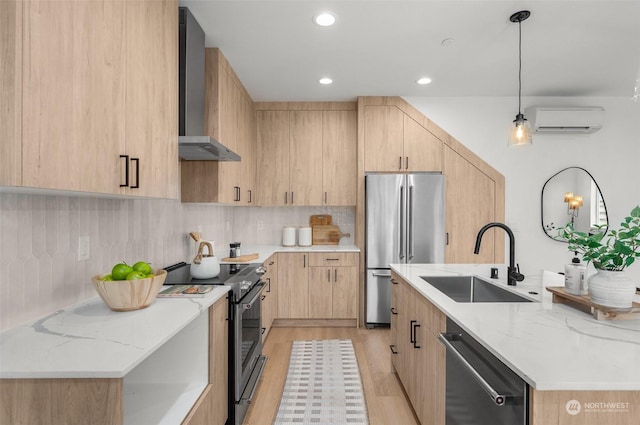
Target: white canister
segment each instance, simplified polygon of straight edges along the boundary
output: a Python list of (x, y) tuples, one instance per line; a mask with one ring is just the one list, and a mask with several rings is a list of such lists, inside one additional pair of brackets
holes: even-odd
[(311, 227), (299, 227), (298, 230), (298, 245), (303, 247), (307, 247), (312, 245), (312, 231)]
[(565, 289), (567, 293), (575, 295), (587, 295), (588, 293), (586, 274), (586, 266), (579, 263), (571, 263), (565, 265)]
[(292, 226), (285, 226), (283, 229), (282, 244), (286, 247), (291, 247), (296, 245), (296, 228)]

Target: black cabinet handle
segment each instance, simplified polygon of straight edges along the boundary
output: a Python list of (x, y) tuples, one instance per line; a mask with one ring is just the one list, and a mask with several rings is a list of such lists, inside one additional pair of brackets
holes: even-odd
[(395, 285), (399, 284), (398, 283), (396, 280), (392, 279), (391, 278), (391, 283)]
[(140, 176), (139, 169), (140, 167), (139, 162), (139, 158), (131, 158), (131, 160), (129, 160), (133, 163), (134, 161), (136, 164), (135, 172), (136, 180), (135, 185), (129, 186), (133, 189), (138, 188), (140, 187), (139, 183), (139, 174)]
[(294, 204), (294, 193), (292, 190), (291, 195), (291, 204)]
[(271, 278), (267, 278), (267, 288), (266, 292), (268, 293), (271, 292), (270, 286), (271, 280)]
[(417, 327), (418, 329), (421, 325), (416, 323), (415, 325), (414, 323), (414, 332), (413, 330), (414, 337), (413, 346), (418, 349), (422, 347), (418, 345), (417, 344)]
[(129, 185), (129, 156), (127, 155), (120, 155), (120, 158), (124, 159), (125, 171), (125, 180), (124, 184), (120, 183), (120, 187), (128, 187)]
[(415, 331), (414, 325), (417, 321), (415, 320), (411, 320), (410, 323), (410, 342), (414, 344), (415, 346), (415, 342), (414, 329)]
[(397, 169), (401, 170), (402, 168), (402, 158), (400, 155), (399, 160), (399, 168)]
[(396, 312), (394, 307), (391, 307), (390, 310), (392, 314), (393, 315), (397, 315), (398, 313)]
[(408, 169), (409, 167), (409, 160), (408, 156), (406, 157), (405, 158), (405, 169)]
[(324, 204), (327, 204), (327, 192), (324, 192)]
[(303, 255), (303, 268), (306, 268), (306, 255), (307, 254)]
[(266, 295), (262, 295), (261, 297), (261, 301), (264, 301), (266, 299)]
[(330, 269), (327, 269), (327, 280), (328, 282), (332, 281), (330, 279)]
[(393, 355), (394, 354), (398, 354), (398, 353), (395, 349), (395, 345), (389, 345), (390, 349)]
[(338, 283), (337, 282), (337, 269), (338, 268), (334, 269), (334, 282)]
[(288, 204), (288, 192), (285, 192), (285, 204)]
[(248, 203), (252, 203), (252, 192), (253, 191), (249, 190), (248, 191), (249, 198)]
[(266, 330), (266, 328), (262, 327), (261, 330), (261, 334), (264, 334)]

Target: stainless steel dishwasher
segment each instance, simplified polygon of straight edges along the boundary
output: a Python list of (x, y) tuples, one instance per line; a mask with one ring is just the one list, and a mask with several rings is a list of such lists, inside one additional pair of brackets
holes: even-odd
[(446, 333), (441, 334), (439, 339), (446, 349), (446, 425), (528, 425), (528, 384), (480, 344), (451, 319), (447, 318)]

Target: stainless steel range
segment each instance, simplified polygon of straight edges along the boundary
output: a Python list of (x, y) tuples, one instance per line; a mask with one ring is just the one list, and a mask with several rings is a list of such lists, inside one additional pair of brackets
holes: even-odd
[(241, 425), (251, 402), (260, 377), (267, 359), (262, 353), (261, 294), (265, 283), (261, 281), (261, 276), (267, 270), (259, 264), (221, 264), (219, 277), (208, 279), (195, 279), (191, 277), (189, 263), (179, 263), (165, 269), (169, 272), (164, 285), (179, 284), (220, 285), (230, 286), (229, 307), (229, 412), (228, 423), (232, 425)]

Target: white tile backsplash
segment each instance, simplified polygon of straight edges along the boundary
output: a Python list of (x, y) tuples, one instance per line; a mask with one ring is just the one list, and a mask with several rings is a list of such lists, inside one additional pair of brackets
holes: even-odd
[[(204, 239), (215, 241), (216, 254), (222, 257), (228, 256), (230, 242), (239, 241), (245, 244), (280, 245), (283, 225), (307, 226), (311, 214), (332, 214), (334, 221), (343, 232), (351, 233), (351, 237), (342, 239), (342, 244), (354, 244), (355, 209), (351, 207), (234, 207), (211, 204), (183, 204), (178, 201), (162, 200), (117, 199), (0, 193), (0, 331), (43, 316), (96, 295), (90, 280), (92, 275), (108, 272), (113, 264), (123, 260), (132, 263), (139, 260), (151, 262), (154, 268), (161, 268), (179, 261), (191, 261), (195, 253), (196, 244), (187, 236), (190, 231), (200, 231)], [(78, 240), (79, 236), (90, 236), (90, 260), (77, 261)], [(263, 221), (263, 229), (257, 230), (257, 221)]]

